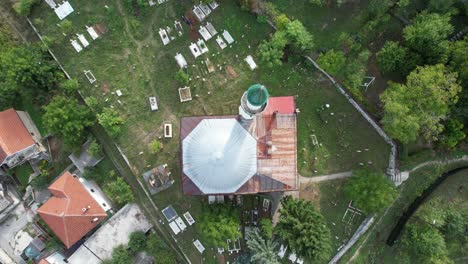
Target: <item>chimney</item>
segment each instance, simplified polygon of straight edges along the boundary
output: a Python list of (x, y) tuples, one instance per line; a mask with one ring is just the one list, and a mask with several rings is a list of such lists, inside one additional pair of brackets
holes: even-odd
[(94, 223), (98, 221), (99, 219), (100, 218), (96, 217), (92, 219), (91, 222), (92, 223)]

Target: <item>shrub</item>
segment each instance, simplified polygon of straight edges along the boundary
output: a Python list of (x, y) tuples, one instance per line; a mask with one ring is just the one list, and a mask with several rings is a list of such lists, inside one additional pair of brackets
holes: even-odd
[(156, 139), (152, 141), (151, 141), (149, 145), (149, 149), (151, 154), (155, 154), (159, 152), (163, 147), (163, 144), (159, 141)]
[(345, 65), (346, 59), (343, 52), (341, 51), (336, 51), (336, 53), (333, 49), (323, 54), (320, 54), (317, 60), (317, 62), (324, 70), (333, 75), (336, 75)]
[(38, 1), (39, 0), (20, 0), (20, 1), (14, 4), (13, 7), (13, 8), (19, 15), (26, 16), (30, 15), (32, 8)]

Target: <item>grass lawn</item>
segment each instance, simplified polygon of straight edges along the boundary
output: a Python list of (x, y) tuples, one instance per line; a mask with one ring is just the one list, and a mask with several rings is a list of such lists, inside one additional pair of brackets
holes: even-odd
[(15, 174), (17, 179), (18, 179), (22, 186), (26, 187), (28, 185), (29, 177), (33, 172), (33, 168), (32, 170), (30, 163), (26, 163), (22, 165), (15, 168), (14, 169), (13, 173)]
[(344, 196), (343, 187), (347, 179), (341, 179), (318, 183), (302, 184), (301, 186), (300, 199), (311, 200), (320, 211), (325, 218), (331, 232), (332, 250), (332, 255), (337, 251), (340, 246), (346, 243), (366, 216), (364, 214), (360, 215), (355, 215), (353, 219), (349, 224), (342, 221), (350, 201)]
[[(130, 161), (135, 172), (139, 175), (150, 167), (167, 163), (171, 169), (175, 182), (174, 186), (154, 196), (154, 202), (162, 209), (171, 203), (180, 215), (189, 210), (196, 221), (201, 209), (202, 198), (184, 196), (180, 190), (180, 147), (178, 137), (180, 117), (196, 115), (225, 115), (237, 113), (241, 94), (252, 84), (258, 82), (266, 85), (273, 96), (295, 95), (297, 106), (301, 111), (298, 117), (298, 168), (301, 175), (308, 176), (351, 170), (366, 165), (382, 171), (387, 167), (389, 147), (334, 87), (302, 60), (291, 58), (289, 63), (273, 69), (267, 69), (261, 66), (252, 72), (243, 60), (250, 53), (258, 63), (256, 48), (263, 39), (267, 39), (272, 32), (268, 25), (258, 23), (255, 17), (249, 13), (241, 11), (234, 1), (218, 1), (221, 5), (207, 18), (219, 32), (227, 28), (236, 41), (231, 47), (221, 50), (213, 38), (206, 43), (210, 52), (195, 60), (187, 47), (199, 37), (193, 38), (198, 25), (192, 31), (183, 23), (183, 34), (164, 47), (157, 30), (170, 26), (191, 8), (192, 1), (171, 1), (142, 11), (140, 17), (135, 17), (129, 7), (122, 1), (101, 0), (97, 1), (84, 1), (69, 0), (76, 11), (67, 18), (73, 25), (73, 30), (64, 37), (58, 19), (50, 8), (42, 1), (30, 16), (41, 34), (54, 40), (51, 48), (71, 76), (78, 79), (82, 85), (80, 91), (84, 97), (95, 97), (99, 103), (99, 107), (113, 107), (125, 120), (122, 134), (116, 141)], [(189, 102), (179, 103), (178, 90), (181, 86), (174, 77), (178, 69), (174, 56), (179, 52), (187, 59), (193, 100)], [(176, 236), (177, 240), (194, 262), (207, 261), (215, 254), (209, 249), (201, 257), (191, 242), (199, 237), (192, 226), (185, 233)], [(157, 155), (149, 154), (148, 143), (163, 136), (163, 123), (173, 124), (174, 138), (162, 140), (164, 147)], [(91, 44), (80, 53), (76, 53), (69, 42), (78, 33), (83, 33)], [(84, 27), (97, 24), (108, 31), (98, 39), (92, 42)], [(155, 112), (149, 110), (148, 96), (158, 96), (159, 110)], [(91, 85), (83, 74), (83, 70), (91, 70), (98, 81)], [(203, 61), (208, 57), (217, 70), (209, 75)], [(315, 135), (322, 147), (312, 147), (311, 134)], [(316, 111), (326, 104), (330, 104), (330, 109), (320, 113)], [(236, 74), (229, 74), (225, 69), (230, 65)], [(114, 93), (120, 89), (123, 94), (120, 98)], [(337, 225), (341, 218), (333, 220)]]

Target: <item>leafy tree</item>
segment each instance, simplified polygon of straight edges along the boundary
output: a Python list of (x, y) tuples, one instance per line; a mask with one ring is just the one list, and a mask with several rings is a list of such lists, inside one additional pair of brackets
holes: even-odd
[(421, 61), (419, 54), (409, 51), (406, 47), (402, 47), (398, 42), (391, 41), (387, 41), (381, 49), (376, 55), (380, 67), (383, 72), (398, 72), (405, 75), (416, 67)]
[(335, 75), (341, 71), (345, 65), (346, 61), (346, 59), (343, 52), (341, 51), (336, 51), (336, 52), (332, 49), (325, 53), (319, 55), (317, 62), (324, 70), (333, 75)]
[(277, 31), (274, 35), (270, 41), (264, 41), (260, 44), (258, 54), (259, 52), (260, 61), (268, 67), (270, 68), (281, 65), (282, 61), (281, 60), (283, 56), (285, 47), (287, 42), (285, 34), (281, 31)]
[(53, 134), (60, 136), (64, 141), (65, 145), (71, 148), (78, 146), (80, 142), (84, 139), (85, 129), (93, 124), (93, 118), (91, 112), (85, 105), (81, 104), (75, 99), (62, 96), (55, 96), (48, 105), (44, 107), (45, 112), (43, 118), (43, 122), (46, 128)]
[(79, 80), (73, 79), (69, 79), (62, 81), (60, 84), (60, 88), (64, 91), (69, 94), (72, 94), (79, 90), (80, 85), (78, 81)]
[(130, 236), (128, 246), (129, 250), (134, 253), (142, 251), (146, 248), (146, 237), (145, 233), (140, 231), (137, 231), (130, 234)]
[(446, 61), (449, 44), (450, 43), (446, 40), (453, 31), (453, 27), (450, 23), (450, 17), (432, 13), (421, 13), (414, 19), (413, 24), (404, 28), (403, 33), (404, 38), (408, 46), (418, 52), (425, 60), (425, 62), (432, 64)]
[(402, 84), (390, 83), (388, 88), (382, 94), (381, 99), (384, 104), (384, 116), (382, 120), (385, 129), (391, 137), (399, 140), (404, 143), (408, 143), (416, 140), (421, 133), (426, 140), (436, 140), (439, 133), (444, 129), (440, 123), (441, 119), (449, 113), (450, 106), (456, 103), (458, 99), (458, 94), (462, 89), (456, 82), (456, 73), (449, 72), (442, 64), (423, 67), (418, 67), (408, 75), (406, 84)]
[(134, 201), (134, 196), (131, 187), (120, 177), (119, 176), (116, 180), (104, 186), (103, 190), (106, 195), (113, 201), (120, 206), (122, 206), (126, 204)]
[(98, 158), (96, 157), (102, 156), (102, 147), (99, 143), (94, 140), (90, 145), (88, 149), (88, 152), (90, 156), (94, 157)]
[(171, 250), (164, 241), (153, 233), (152, 233), (147, 237), (146, 244), (146, 251), (155, 258), (154, 261), (155, 264), (171, 264), (176, 263), (176, 259), (172, 251)]
[(325, 0), (309, 0), (309, 3), (316, 5), (321, 7), (325, 5)]
[(113, 249), (112, 256), (112, 260), (109, 262), (112, 264), (125, 264), (132, 263), (132, 257), (122, 244), (119, 246)]
[(19, 2), (15, 3), (13, 6), (13, 8), (19, 15), (26, 16), (30, 15), (32, 8), (38, 1), (39, 0), (19, 0)]
[(101, 108), (98, 101), (96, 97), (92, 96), (88, 96), (90, 97), (85, 98), (85, 103), (92, 109), (97, 112), (101, 111)]
[(310, 201), (295, 199), (290, 196), (286, 196), (281, 201), (282, 208), (280, 211), (280, 215), (279, 220), (275, 228), (275, 233), (288, 244), (290, 249), (294, 250), (298, 255), (306, 258), (315, 263), (316, 262), (327, 260), (331, 252), (330, 237), (331, 239), (330, 231), (327, 226), (324, 218), (314, 207)]
[(301, 53), (306, 52), (312, 49), (314, 44), (313, 41), (313, 36), (307, 30), (299, 20), (294, 20), (287, 24), (285, 31), (288, 42), (295, 50)]
[(418, 260), (422, 263), (447, 263), (448, 259), (447, 256), (447, 250), (445, 242), (443, 237), (437, 229), (429, 225), (415, 223), (411, 223), (406, 226), (404, 235), (402, 239), (402, 244), (409, 249)]
[(461, 141), (466, 138), (466, 136), (464, 132), (463, 133), (464, 125), (459, 120), (455, 119), (452, 119), (448, 120), (445, 126), (445, 130), (443, 134), (441, 139), (441, 143), (445, 146), (450, 149), (452, 149)]
[(291, 22), (289, 18), (284, 14), (277, 15), (279, 16), (274, 17), (274, 23), (278, 30), (285, 30), (288, 24)]
[(267, 240), (271, 240), (273, 236), (273, 226), (272, 222), (269, 218), (265, 218), (260, 221), (260, 226), (262, 233), (262, 234)]
[(149, 145), (149, 149), (151, 154), (155, 154), (159, 152), (163, 147), (163, 145), (159, 140), (155, 139), (156, 140), (151, 141)]
[(189, 84), (189, 75), (182, 69), (180, 69), (176, 74), (175, 78), (183, 85), (185, 86)]
[(102, 113), (97, 115), (98, 121), (104, 128), (109, 134), (110, 136), (114, 138), (118, 137), (121, 133), (121, 126), (122, 126), (124, 122), (123, 120), (114, 109), (110, 108), (104, 108), (102, 112)]
[(232, 206), (226, 205), (210, 205), (204, 207), (199, 223), (197, 227), (203, 236), (205, 241), (210, 245), (216, 247), (227, 247), (226, 240), (229, 239), (234, 240), (242, 236), (238, 228), (240, 227), (238, 210)]
[(264, 264), (278, 264), (280, 263), (277, 258), (277, 251), (276, 253), (277, 244), (268, 239), (264, 239), (257, 230), (256, 230), (249, 233), (247, 237), (247, 241), (246, 242), (249, 249), (252, 253), (251, 260), (253, 263)]
[(458, 72), (458, 76), (461, 83), (464, 88), (468, 88), (468, 52), (466, 52), (468, 49), (468, 37), (466, 37), (462, 40), (456, 41), (451, 43), (450, 47), (449, 64), (448, 64), (452, 71)]
[(381, 173), (365, 170), (360, 170), (353, 172), (353, 176), (346, 183), (344, 187), (344, 191), (348, 198), (352, 200), (355, 206), (369, 213), (380, 212), (391, 204), (393, 200), (397, 197), (398, 193), (393, 184)]

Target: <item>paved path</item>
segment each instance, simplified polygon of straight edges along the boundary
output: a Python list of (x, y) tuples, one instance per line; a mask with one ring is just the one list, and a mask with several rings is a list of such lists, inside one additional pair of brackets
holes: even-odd
[(305, 184), (309, 183), (326, 181), (331, 180), (347, 178), (352, 176), (352, 171), (345, 171), (347, 172), (342, 172), (333, 174), (325, 175), (320, 176), (306, 177), (299, 175), (299, 183), (301, 184)]

